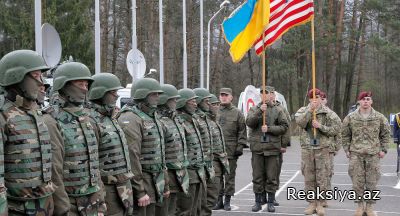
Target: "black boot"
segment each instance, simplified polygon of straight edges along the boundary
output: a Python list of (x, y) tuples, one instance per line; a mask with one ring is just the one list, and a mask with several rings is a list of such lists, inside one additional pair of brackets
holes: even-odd
[(252, 210), (253, 212), (257, 212), (261, 210), (262, 208), (261, 201), (263, 194), (261, 193), (255, 193), (255, 204), (252, 206)]
[(267, 208), (268, 212), (275, 212), (274, 199), (275, 201), (275, 193), (268, 192), (268, 199)]
[(223, 195), (219, 195), (218, 198), (217, 202), (213, 208), (212, 210), (217, 210), (224, 209), (223, 199)]
[(263, 193), (262, 191), (261, 201), (261, 205), (263, 205), (267, 203), (267, 194), (265, 190)]
[(231, 196), (229, 195), (225, 195), (225, 198), (224, 207), (223, 207), (225, 211), (231, 211), (230, 200), (231, 200)]
[(279, 206), (280, 204), (275, 200), (277, 199), (274, 199), (273, 204), (275, 206)]

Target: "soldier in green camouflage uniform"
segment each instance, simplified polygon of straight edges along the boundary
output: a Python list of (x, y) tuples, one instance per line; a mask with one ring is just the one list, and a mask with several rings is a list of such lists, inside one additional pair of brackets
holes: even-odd
[(194, 216), (200, 215), (198, 213), (198, 208), (201, 204), (202, 192), (206, 186), (206, 178), (204, 158), (202, 146), (202, 141), (199, 129), (199, 124), (197, 120), (199, 118), (195, 112), (197, 107), (196, 99), (197, 97), (193, 91), (193, 90), (185, 88), (178, 91), (180, 96), (177, 103), (177, 111), (178, 115), (183, 121), (182, 125), (184, 129), (187, 148), (187, 154), (189, 162), (189, 166), (187, 168), (189, 175), (189, 195), (185, 195), (182, 193), (178, 193), (177, 210), (176, 216), (187, 216), (189, 215)]
[[(376, 190), (380, 175), (380, 160), (386, 155), (390, 139), (390, 127), (386, 117), (372, 108), (372, 92), (361, 92), (358, 97), (358, 101), (361, 106), (344, 118), (342, 126), (342, 140), (343, 148), (349, 160), (349, 168), (348, 172), (352, 180), (353, 185), (353, 189), (356, 193), (358, 197), (362, 197), (365, 191), (369, 191)], [(361, 216), (365, 212), (369, 216), (375, 216), (372, 205), (376, 202), (373, 200), (365, 200), (361, 199), (354, 201), (358, 204), (358, 208), (356, 209), (355, 216)], [(365, 201), (366, 206), (363, 205)]]
[(134, 104), (131, 103), (123, 107), (117, 116), (118, 121), (126, 135), (131, 162), (131, 166), (134, 176), (132, 180), (133, 192), (135, 203), (134, 215), (155, 215), (155, 205), (162, 202), (164, 197), (169, 195), (169, 191), (165, 181), (165, 167), (164, 152), (165, 154), (164, 137), (162, 127), (156, 108), (159, 101), (159, 94), (163, 93), (159, 84), (156, 80), (149, 78), (142, 78), (135, 82), (131, 91), (131, 96), (134, 100)]
[(177, 90), (173, 85), (163, 84), (160, 89), (164, 92), (160, 97), (159, 105), (157, 111), (160, 115), (160, 122), (162, 123), (165, 141), (165, 159), (168, 170), (168, 174), (167, 175), (170, 192), (170, 196), (164, 199), (163, 203), (157, 204), (156, 207), (156, 215), (161, 216), (171, 215), (170, 216), (176, 215), (177, 201), (177, 197), (179, 193), (188, 195), (189, 185), (189, 174), (186, 169), (189, 164), (187, 156), (187, 151), (188, 151), (185, 138), (185, 132), (182, 125), (183, 119), (177, 115), (176, 110), (177, 99), (180, 97)]
[[(268, 212), (275, 212), (275, 208), (273, 203), (275, 199), (275, 193), (279, 188), (277, 175), (279, 170), (280, 165), (279, 156), (281, 153), (282, 148), (286, 148), (286, 146), (282, 146), (282, 135), (284, 135), (288, 129), (288, 122), (285, 114), (282, 108), (276, 103), (274, 103), (274, 87), (266, 86), (266, 96), (261, 103), (251, 108), (248, 113), (246, 119), (246, 125), (250, 128), (249, 135), (250, 149), (252, 153), (253, 185), (253, 190), (255, 194), (255, 204), (252, 208), (253, 213), (261, 210), (261, 203), (264, 190), (268, 194), (268, 198), (267, 202), (268, 206)], [(265, 143), (261, 142), (264, 135), (269, 136), (269, 140)], [(266, 113), (266, 125), (263, 125), (263, 117)]]
[[(320, 190), (328, 190), (327, 182), (329, 177), (329, 169), (330, 165), (329, 158), (329, 149), (330, 139), (335, 136), (340, 132), (341, 119), (333, 111), (321, 104), (320, 95), (320, 89), (315, 90), (316, 99), (313, 99), (313, 90), (308, 91), (309, 100), (310, 102), (308, 106), (300, 108), (295, 115), (295, 120), (299, 127), (303, 129), (300, 138), (300, 142), (302, 150), (302, 160), (301, 169), (305, 179), (305, 191), (315, 191), (318, 186)], [(322, 204), (323, 200), (307, 200), (309, 205), (304, 212), (307, 215), (311, 215), (316, 211), (318, 215), (325, 215), (325, 211)], [(316, 114), (316, 120), (313, 120), (313, 114), (314, 110)], [(314, 129), (315, 127), (316, 135), (314, 139)]]
[(41, 86), (39, 91), (37, 100), (36, 100), (38, 105), (40, 106), (38, 107), (45, 108), (45, 101), (46, 93), (47, 89), (51, 86), (50, 85), (42, 76), (41, 79), (43, 83), (43, 85)]
[(211, 94), (210, 103), (210, 111), (207, 113), (209, 121), (209, 125), (212, 137), (212, 144), (213, 164), (215, 175), (214, 179), (207, 181), (207, 205), (204, 209), (202, 216), (205, 215), (212, 215), (212, 209), (215, 205), (217, 201), (219, 193), (221, 189), (222, 178), (224, 174), (229, 174), (230, 171), (229, 166), (228, 158), (226, 152), (225, 143), (221, 126), (217, 122), (218, 114), (220, 106), (220, 102), (215, 95)]
[(54, 206), (52, 194), (55, 192), (55, 186), (52, 181), (51, 160), (52, 155), (51, 150), (50, 138), (48, 129), (44, 123), (41, 111), (36, 109), (37, 107), (36, 101), (39, 89), (42, 84), (41, 77), (42, 72), (49, 69), (40, 55), (33, 51), (29, 50), (18, 50), (9, 53), (0, 60), (0, 85), (4, 87), (5, 93), (1, 98), (0, 103), (1, 116), (0, 114), (1, 133), (4, 146), (4, 159), (4, 169), (1, 169), (1, 173), (6, 173), (0, 177), (0, 214), (7, 215), (7, 203), (5, 199), (6, 187), (7, 189), (8, 209), (8, 214), (13, 215), (53, 215)]
[[(214, 210), (222, 209), (223, 208), (227, 211), (231, 211), (230, 201), (235, 192), (235, 182), (237, 163), (238, 158), (243, 154), (243, 149), (247, 144), (247, 135), (244, 115), (242, 114), (240, 110), (235, 107), (232, 103), (233, 98), (232, 93), (232, 89), (228, 88), (221, 88), (219, 98), (221, 102), (219, 114), (219, 118), (218, 122), (222, 129), (226, 146), (226, 150), (228, 157), (230, 172), (224, 176), (225, 181), (221, 183), (221, 189), (216, 206), (215, 205)], [(223, 197), (225, 194), (225, 199), (223, 203)]]
[(133, 215), (133, 197), (132, 186), (130, 180), (133, 176), (131, 169), (128, 147), (125, 136), (116, 119), (112, 117), (115, 110), (116, 100), (118, 99), (117, 90), (122, 88), (120, 81), (115, 75), (108, 73), (103, 73), (92, 76), (94, 81), (91, 85), (88, 98), (91, 102), (91, 117), (96, 121), (99, 137), (99, 152), (100, 174), (105, 187), (106, 196), (105, 200), (107, 207), (107, 211), (106, 215)]
[(54, 80), (52, 104), (43, 111), (47, 113), (45, 116), (45, 121), (50, 133), (53, 155), (52, 160), (53, 164), (52, 169), (53, 175), (52, 179), (58, 187), (54, 195), (55, 211), (55, 215), (97, 215), (104, 214), (106, 211), (102, 189), (103, 185), (100, 177), (98, 147), (98, 138), (96, 134), (95, 124), (89, 116), (90, 110), (83, 108), (89, 84), (92, 80), (90, 71), (84, 64), (76, 62), (70, 62), (63, 64), (56, 69), (54, 76)]

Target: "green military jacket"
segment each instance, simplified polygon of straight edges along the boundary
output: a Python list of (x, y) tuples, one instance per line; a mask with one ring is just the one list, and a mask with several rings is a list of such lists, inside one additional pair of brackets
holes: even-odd
[(225, 106), (221, 105), (217, 121), (222, 128), (226, 146), (226, 151), (229, 159), (233, 159), (238, 158), (234, 155), (236, 151), (242, 152), (244, 146), (247, 146), (247, 133), (244, 115), (242, 114), (240, 110), (235, 107), (231, 104)]
[(282, 137), (282, 148), (286, 148), (289, 145), (291, 137), (290, 127), (291, 119), (290, 113), (288, 111), (279, 101), (276, 101), (277, 106), (281, 107), (281, 108), (284, 112), (284, 113), (289, 125), (288, 124), (288, 129)]
[(371, 114), (366, 118), (362, 117), (360, 113), (358, 109), (346, 116), (343, 122), (342, 127), (342, 144), (345, 152), (356, 153), (364, 155), (375, 155), (382, 151), (386, 153), (389, 145), (390, 139), (390, 126), (386, 117), (382, 114), (372, 109)]
[(279, 155), (282, 147), (282, 135), (284, 135), (288, 129), (288, 121), (282, 108), (277, 104), (267, 104), (266, 119), (266, 125), (268, 126), (268, 130), (267, 134), (269, 135), (270, 143), (261, 143), (261, 138), (263, 135), (261, 128), (263, 124), (263, 113), (261, 109), (261, 102), (256, 106), (252, 106), (248, 113), (246, 120), (246, 124), (250, 129), (249, 133), (249, 137), (250, 147), (251, 151), (257, 153), (262, 153), (265, 155)]
[(332, 138), (340, 133), (341, 120), (340, 119), (335, 112), (334, 112), (327, 107), (322, 105), (316, 110), (316, 117), (317, 121), (321, 124), (320, 128), (316, 129), (316, 139), (320, 141), (318, 146), (311, 145), (311, 141), (314, 137), (312, 123), (313, 115), (310, 109), (310, 105), (300, 108), (295, 115), (295, 120), (299, 127), (303, 129), (300, 136), (300, 144), (303, 149), (312, 149), (329, 148), (331, 143)]

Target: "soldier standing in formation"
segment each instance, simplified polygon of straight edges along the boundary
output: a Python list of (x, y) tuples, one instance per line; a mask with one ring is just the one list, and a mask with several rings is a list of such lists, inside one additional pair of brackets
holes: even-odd
[(209, 111), (207, 114), (209, 118), (209, 125), (212, 137), (212, 142), (213, 166), (215, 175), (214, 179), (209, 181), (207, 184), (207, 207), (202, 215), (212, 215), (212, 209), (215, 205), (217, 201), (219, 193), (221, 189), (221, 183), (223, 183), (223, 175), (230, 173), (228, 158), (226, 153), (224, 137), (223, 136), (222, 127), (217, 123), (218, 114), (220, 106), (220, 102), (215, 95), (211, 94), (211, 97), (209, 102), (210, 106)]
[(362, 216), (364, 212), (369, 216), (375, 216), (372, 205), (377, 201), (370, 199), (363, 199), (366, 190), (370, 192), (377, 189), (377, 184), (380, 177), (380, 160), (386, 155), (390, 139), (390, 126), (385, 116), (373, 109), (372, 106), (373, 101), (371, 92), (361, 92), (358, 97), (358, 102), (360, 103), (360, 107), (345, 117), (342, 127), (342, 137), (343, 147), (349, 160), (349, 169), (348, 171), (353, 183), (353, 190), (356, 192), (357, 196), (362, 198), (355, 201), (358, 205), (354, 216)]
[(185, 133), (182, 124), (184, 120), (176, 114), (177, 99), (180, 97), (177, 89), (173, 85), (163, 84), (160, 89), (165, 93), (161, 94), (157, 111), (160, 116), (160, 122), (162, 123), (165, 141), (165, 156), (166, 166), (168, 170), (168, 181), (170, 192), (169, 198), (165, 198), (163, 203), (156, 205), (156, 215), (163, 216), (171, 216), (176, 215), (177, 201), (178, 194), (184, 196), (188, 196), (189, 184), (189, 174), (186, 167), (189, 165), (188, 156), (188, 149), (186, 144)]
[[(267, 208), (268, 212), (275, 212), (275, 208), (273, 203), (275, 199), (275, 192), (279, 189), (278, 180), (278, 172), (280, 165), (279, 158), (282, 148), (283, 148), (281, 139), (288, 129), (288, 121), (282, 108), (278, 104), (274, 103), (274, 88), (270, 86), (266, 86), (266, 96), (262, 98), (262, 102), (250, 109), (246, 119), (246, 125), (250, 128), (249, 135), (250, 149), (252, 153), (253, 185), (253, 190), (255, 194), (255, 204), (252, 208), (253, 213), (261, 210), (262, 197), (264, 192), (268, 193)], [(266, 112), (266, 124), (263, 126), (263, 116)], [(263, 141), (263, 137), (267, 138)]]
[[(340, 128), (341, 120), (333, 111), (322, 105), (320, 96), (321, 92), (319, 89), (315, 89), (315, 100), (313, 97), (313, 90), (308, 91), (308, 96), (310, 102), (308, 106), (300, 108), (295, 115), (296, 123), (303, 129), (300, 138), (300, 143), (302, 150), (302, 173), (304, 177), (306, 194), (310, 191), (316, 192), (317, 188), (321, 191), (328, 190), (329, 166), (329, 146), (330, 140), (340, 132)], [(325, 215), (325, 211), (323, 205), (323, 200), (307, 200), (309, 205), (304, 212), (307, 215), (311, 215), (316, 211), (319, 216)], [(313, 113), (316, 112), (316, 119), (313, 119)]]
[(117, 90), (122, 88), (119, 78), (110, 73), (102, 73), (92, 76), (94, 81), (91, 85), (88, 98), (91, 103), (91, 117), (96, 124), (97, 133), (99, 137), (98, 147), (99, 151), (100, 172), (101, 178), (104, 184), (104, 190), (106, 194), (105, 200), (107, 207), (106, 215), (133, 215), (133, 197), (132, 186), (130, 181), (133, 176), (129, 155), (128, 145), (124, 134), (116, 120), (112, 117), (114, 113), (116, 105), (116, 100), (118, 99)]
[[(231, 211), (230, 201), (235, 192), (235, 182), (237, 163), (238, 158), (243, 154), (243, 149), (247, 144), (247, 136), (245, 120), (244, 116), (240, 110), (235, 107), (232, 103), (233, 97), (232, 93), (232, 89), (228, 88), (221, 88), (219, 97), (221, 104), (219, 115), (219, 120), (218, 122), (222, 129), (226, 146), (226, 150), (228, 158), (230, 172), (224, 175), (225, 181), (221, 183), (221, 191), (216, 205), (213, 210), (223, 209), (227, 211)], [(222, 199), (225, 194), (225, 200)]]
[(163, 93), (159, 84), (156, 80), (149, 78), (142, 78), (135, 82), (131, 90), (131, 96), (134, 100), (134, 104), (127, 105), (122, 108), (118, 116), (118, 121), (126, 135), (131, 162), (131, 166), (134, 176), (132, 180), (134, 193), (135, 203), (134, 211), (136, 215), (150, 216), (155, 215), (155, 204), (163, 202), (163, 197), (169, 197), (169, 190), (165, 183), (165, 161), (164, 154), (165, 150), (164, 141), (164, 137), (161, 124), (156, 109), (159, 102), (159, 94)]
[(100, 176), (98, 150), (98, 137), (96, 137), (95, 125), (89, 116), (89, 110), (83, 108), (88, 90), (89, 83), (92, 82), (91, 74), (88, 68), (83, 64), (76, 62), (70, 62), (61, 65), (55, 70), (54, 79), (52, 106), (46, 109), (45, 121), (50, 133), (53, 157), (52, 158), (52, 178), (57, 187), (57, 189), (54, 195), (55, 211), (55, 215), (93, 215), (104, 214), (106, 211), (102, 189), (103, 185)]
[(397, 170), (396, 170), (398, 178), (400, 178), (400, 113), (398, 113), (395, 115), (394, 124), (393, 128), (394, 127), (393, 131), (394, 135), (393, 134), (394, 140), (394, 142), (397, 143)]
[[(1, 96), (0, 105), (0, 109), (1, 113), (0, 117), (2, 145), (0, 149), (4, 151), (4, 159), (2, 153), (0, 161), (4, 161), (4, 169), (0, 169), (2, 174), (0, 178), (0, 215), (22, 215), (52, 215), (54, 210), (54, 204), (52, 195), (56, 188), (52, 181), (51, 161), (52, 157), (50, 138), (47, 126), (44, 123), (42, 113), (36, 109), (37, 107), (36, 102), (40, 86), (42, 86), (41, 76), (42, 72), (49, 69), (40, 55), (33, 51), (29, 50), (18, 50), (6, 54), (0, 61), (0, 84), (4, 89), (4, 95)], [(5, 200), (5, 195), (7, 191), (7, 200)]]

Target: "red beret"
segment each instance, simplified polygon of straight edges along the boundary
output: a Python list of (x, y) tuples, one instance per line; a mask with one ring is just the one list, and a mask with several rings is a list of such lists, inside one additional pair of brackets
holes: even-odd
[(372, 92), (369, 92), (363, 91), (361, 92), (360, 92), (357, 99), (360, 100), (361, 100), (366, 97), (372, 97)]
[[(312, 89), (308, 91), (308, 96), (309, 98), (313, 98), (313, 89)], [(321, 91), (319, 89), (315, 88), (315, 93), (316, 97), (317, 95), (321, 95)]]
[(320, 97), (326, 99), (327, 97), (326, 93), (322, 91), (320, 93)]

